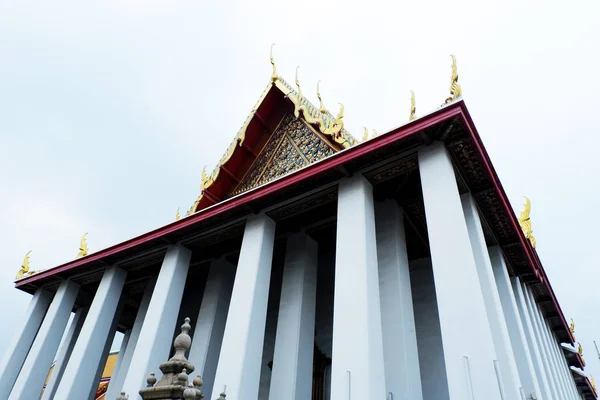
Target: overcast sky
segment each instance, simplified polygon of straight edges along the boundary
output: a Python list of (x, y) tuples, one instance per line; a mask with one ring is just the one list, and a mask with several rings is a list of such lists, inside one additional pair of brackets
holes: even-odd
[(590, 371), (600, 376), (600, 366), (592, 342), (600, 339), (598, 237), (600, 118), (598, 99), (600, 95), (599, 1), (505, 0), (494, 3), (474, 0), (404, 2), (371, 0), (361, 5), (354, 1), (251, 2), (128, 0), (94, 2), (68, 1), (37, 2), (0, 0), (0, 351), (2, 355), (31, 298), (15, 289), (13, 281), (27, 251), (31, 249), (31, 269), (46, 269), (75, 258), (81, 234), (88, 232), (90, 251), (98, 250), (171, 222), (179, 206), (185, 212), (198, 194), (202, 166), (212, 169), (254, 105), (270, 79), (269, 46), (274, 41), (278, 73), (292, 83), (297, 65), (304, 94), (313, 98), (318, 79), (325, 104), (336, 113), (338, 101), (344, 103), (346, 128), (359, 139), (365, 126), (382, 133), (407, 121), (411, 89), (416, 92), (417, 114), (432, 111), (447, 97), (451, 54), (456, 54), (464, 98), (514, 208), (520, 212), (525, 194), (532, 200), (532, 221), (539, 254), (567, 319), (573, 317)]

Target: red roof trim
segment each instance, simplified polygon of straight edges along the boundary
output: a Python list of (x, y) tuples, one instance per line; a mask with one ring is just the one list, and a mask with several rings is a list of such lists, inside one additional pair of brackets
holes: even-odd
[(411, 135), (449, 118), (462, 114), (458, 102), (435, 112), (428, 116), (410, 123), (362, 144), (353, 147), (335, 154), (328, 158), (276, 180), (210, 207), (205, 208), (190, 216), (142, 235), (83, 257), (17, 281), (15, 286), (18, 288), (44, 278), (73, 269), (132, 248), (147, 242), (177, 231), (254, 200), (260, 198), (318, 174), (324, 171), (341, 165), (346, 162), (387, 145), (392, 142)]
[(467, 128), (472, 139), (478, 151), (483, 159), (483, 163), (490, 177), (504, 207), (506, 212), (511, 216), (510, 220), (513, 227), (518, 233), (521, 244), (525, 250), (530, 264), (537, 278), (548, 288), (553, 302), (559, 312), (560, 318), (573, 344), (574, 338), (570, 331), (566, 320), (543, 268), (537, 254), (525, 236), (520, 227), (516, 216), (514, 213), (489, 157), (477, 132), (471, 117), (463, 102), (462, 101), (461, 105), (467, 124)]

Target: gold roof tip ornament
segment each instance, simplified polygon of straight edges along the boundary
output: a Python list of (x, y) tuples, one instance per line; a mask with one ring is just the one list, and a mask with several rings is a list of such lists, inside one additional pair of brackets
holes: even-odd
[(536, 241), (532, 233), (532, 229), (530, 216), (531, 206), (530, 200), (526, 196), (525, 199), (524, 209), (523, 210), (518, 218), (519, 223), (522, 230), (525, 236), (530, 242), (533, 248), (536, 248)]
[(575, 323), (573, 319), (571, 317), (571, 321), (569, 325), (569, 330), (570, 332), (574, 337), (575, 333)]
[(450, 90), (450, 96), (445, 101), (446, 105), (451, 102), (462, 96), (462, 90), (460, 85), (458, 82), (458, 76), (456, 58), (454, 55), (451, 55), (452, 61), (452, 70)]
[(416, 108), (415, 95), (414, 91), (410, 91), (411, 95), (411, 103), (409, 117), (409, 121), (411, 121), (415, 119), (416, 117)]
[(372, 138), (375, 138), (378, 134), (376, 130), (374, 129), (373, 128)]
[(177, 208), (176, 215), (175, 214), (175, 219), (177, 222), (180, 218), (180, 212), (179, 214), (180, 208)]
[(362, 138), (362, 142), (363, 142), (367, 141), (369, 137), (369, 133), (368, 128), (364, 127), (364, 133)]
[(298, 97), (301, 99), (303, 97), (300, 85), (298, 76), (298, 72), (299, 66), (297, 66), (296, 71), (295, 79), (295, 83), (297, 87)]
[(325, 114), (327, 111), (322, 100), (321, 94), (320, 91), (320, 79), (317, 83), (317, 97), (319, 101), (319, 111), (323, 114)]
[(88, 248), (87, 244), (86, 237), (88, 233), (85, 233), (80, 240), (79, 251), (77, 255), (77, 257), (83, 257), (88, 255)]
[(26, 254), (22, 265), (16, 276), (16, 280), (17, 280), (30, 276), (39, 272), (41, 271), (31, 271), (30, 268), (30, 258), (29, 256), (32, 251), (31, 250), (26, 253)]
[(272, 66), (272, 70), (271, 80), (272, 82), (276, 82), (277, 81), (279, 77), (277, 73), (275, 64), (273, 56), (273, 48), (275, 44), (276, 43), (272, 43), (270, 51), (270, 62)]

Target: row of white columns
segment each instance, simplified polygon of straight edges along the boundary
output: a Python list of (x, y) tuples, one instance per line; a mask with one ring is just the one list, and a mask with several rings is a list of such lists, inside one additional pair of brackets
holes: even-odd
[[(460, 197), (451, 161), (445, 148), (439, 144), (419, 151), (419, 165), (427, 223), (441, 345), (447, 387), (441, 393), (450, 400), (475, 399), (524, 399), (536, 394), (538, 399), (567, 399), (576, 394), (560, 349), (527, 288), (515, 279), (511, 282), (499, 248), (487, 249), (477, 209), (469, 194)], [(402, 213), (393, 200), (375, 205), (371, 184), (360, 175), (340, 182), (338, 195), (333, 332), (330, 400), (353, 400), (361, 398), (423, 400), (422, 376), (428, 376), (428, 365), (419, 365), (411, 283)], [(258, 399), (259, 386), (276, 223), (263, 214), (248, 219), (237, 268), (220, 259), (212, 262), (200, 309), (189, 358), (206, 381), (204, 391), (214, 399), (224, 390), (231, 399)], [(317, 244), (302, 232), (288, 238), (276, 335), (269, 399), (307, 399), (311, 393), (316, 296)], [(106, 398), (112, 400), (123, 390), (133, 397), (168, 356), (190, 263), (191, 251), (178, 244), (168, 249), (158, 276), (146, 289), (132, 329), (127, 332)], [(61, 351), (55, 375), (43, 398), (60, 400), (89, 398), (112, 341), (126, 272), (114, 266), (105, 272), (89, 310), (78, 312)], [(70, 281), (63, 282), (53, 299), (42, 290), (33, 297), (26, 326), (0, 367), (0, 400), (27, 399), (38, 396), (70, 315), (79, 287)]]

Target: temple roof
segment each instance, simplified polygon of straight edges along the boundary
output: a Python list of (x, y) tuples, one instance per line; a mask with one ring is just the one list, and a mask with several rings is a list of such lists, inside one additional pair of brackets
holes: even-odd
[(283, 78), (277, 76), (266, 88), (239, 131), (210, 175), (202, 173), (201, 193), (187, 213), (189, 215), (223, 200), (255, 188), (352, 146), (358, 143), (344, 128), (343, 118), (344, 108), (341, 103), (339, 113), (335, 117), (325, 108), (318, 88), (317, 93), (321, 107), (315, 107), (302, 93), (298, 82), (298, 90), (293, 89)]

